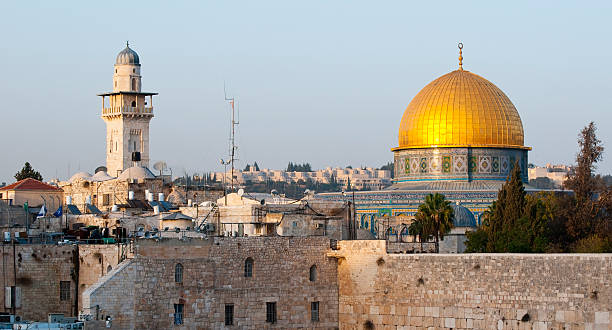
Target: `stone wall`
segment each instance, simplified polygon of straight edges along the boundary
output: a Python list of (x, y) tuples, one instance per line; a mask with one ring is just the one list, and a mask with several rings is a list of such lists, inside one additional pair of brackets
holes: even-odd
[(327, 254), (339, 259), (338, 272), (339, 294), (339, 324), (341, 329), (422, 329), (430, 327), (460, 329), (470, 328), (485, 329), (611, 329), (612, 287), (612, 254), (570, 254), (465, 254), (461, 255), (427, 254), (386, 254), (385, 241), (342, 241), (338, 243), (339, 250)]
[[(88, 288), (97, 282), (103, 276), (107, 274), (117, 267), (120, 257), (121, 247), (116, 244), (110, 244), (106, 245), (78, 245), (79, 249), (79, 306), (82, 306), (82, 293)], [(127, 249), (126, 254), (127, 257), (131, 257), (128, 246), (126, 244), (123, 248)]]
[[(74, 268), (75, 248), (71, 246), (33, 245), (17, 245), (1, 244), (2, 252), (1, 266), (2, 276), (2, 293), (0, 297), (0, 306), (3, 312), (12, 313), (9, 302), (5, 302), (5, 288), (13, 286), (19, 287), (21, 292), (21, 306), (15, 309), (15, 314), (27, 320), (47, 320), (47, 313), (63, 313), (67, 315), (75, 315), (76, 284), (74, 274)], [(65, 300), (60, 299), (60, 280), (69, 283), (69, 293)]]
[[(234, 327), (239, 328), (333, 328), (338, 326), (338, 308), (337, 263), (335, 259), (325, 257), (331, 242), (323, 237), (290, 238), (286, 237), (242, 237), (238, 238), (217, 238), (184, 240), (140, 241), (136, 248), (137, 254), (136, 258), (121, 265), (103, 278), (86, 292), (83, 299), (84, 309), (92, 310), (99, 305), (98, 315), (112, 316), (114, 328), (146, 328), (154, 324), (159, 328), (169, 328), (173, 325), (174, 304), (184, 304), (184, 323), (187, 328), (224, 328), (225, 304), (234, 304)], [(277, 323), (266, 323), (266, 302), (277, 302)], [(320, 318), (318, 322), (311, 321), (311, 302), (319, 302)], [(248, 257), (253, 259), (252, 277), (245, 277), (245, 261)], [(183, 278), (181, 283), (175, 282), (175, 267), (179, 262), (183, 268)], [(309, 271), (312, 265), (316, 265), (316, 281), (309, 281)]]

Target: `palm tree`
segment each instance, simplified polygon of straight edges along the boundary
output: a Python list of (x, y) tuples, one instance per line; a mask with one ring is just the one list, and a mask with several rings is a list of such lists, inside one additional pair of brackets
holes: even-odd
[[(444, 195), (437, 193), (427, 195), (424, 203), (419, 206), (416, 218), (418, 220), (422, 220), (425, 228), (425, 232), (428, 232), (435, 237), (436, 248), (436, 252), (439, 252), (439, 240), (443, 239), (444, 235), (450, 231), (453, 227), (454, 210), (450, 205), (450, 201), (446, 200)], [(426, 229), (432, 229), (430, 231)]]
[(408, 233), (413, 236), (413, 241), (416, 241), (418, 235), (421, 248), (421, 253), (423, 250), (423, 240), (427, 240), (431, 235), (430, 233), (427, 233), (427, 230), (430, 226), (426, 223), (427, 219), (422, 218), (417, 214), (418, 217), (409, 225), (408, 229)]

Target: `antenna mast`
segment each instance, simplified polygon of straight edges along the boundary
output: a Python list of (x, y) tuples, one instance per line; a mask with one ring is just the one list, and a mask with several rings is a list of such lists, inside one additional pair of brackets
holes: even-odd
[(231, 166), (231, 191), (235, 190), (234, 189), (234, 163), (237, 159), (236, 158), (236, 151), (238, 147), (235, 144), (235, 135), (236, 127), (239, 123), (239, 120), (236, 119), (235, 101), (235, 97), (228, 97), (226, 90), (225, 83), (224, 84), (224, 99), (230, 103), (232, 112), (231, 117), (230, 140), (230, 145), (229, 154), (230, 158), (229, 163)]

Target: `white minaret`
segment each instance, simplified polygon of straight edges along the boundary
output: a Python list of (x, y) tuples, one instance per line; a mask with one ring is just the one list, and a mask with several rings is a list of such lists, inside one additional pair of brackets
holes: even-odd
[(153, 115), (152, 96), (158, 93), (141, 92), (141, 85), (140, 64), (138, 54), (127, 45), (117, 56), (114, 68), (113, 83), (113, 91), (109, 93), (98, 94), (102, 99), (102, 118), (105, 122), (107, 127), (106, 148), (106, 166), (109, 174), (116, 177), (124, 170), (134, 165), (140, 165), (145, 167), (149, 166), (149, 123)]

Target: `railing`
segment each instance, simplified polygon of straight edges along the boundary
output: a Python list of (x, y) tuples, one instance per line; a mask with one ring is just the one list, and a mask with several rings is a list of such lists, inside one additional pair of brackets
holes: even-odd
[(110, 107), (108, 108), (103, 108), (102, 111), (102, 115), (108, 115), (129, 114), (152, 114), (153, 112), (153, 107)]

